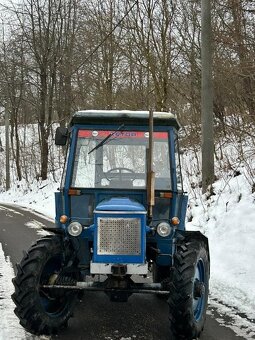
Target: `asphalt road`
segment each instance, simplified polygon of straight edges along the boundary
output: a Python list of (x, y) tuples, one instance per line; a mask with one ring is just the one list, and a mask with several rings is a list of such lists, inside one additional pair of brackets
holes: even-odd
[[(141, 295), (135, 294), (130, 297), (128, 303), (112, 303), (104, 293), (99, 293), (85, 292), (82, 302), (79, 302), (74, 312), (74, 317), (70, 320), (68, 328), (63, 330), (56, 336), (51, 338), (55, 340), (142, 340), (170, 340), (170, 334), (168, 322), (168, 308), (165, 302), (155, 296), (149, 295)], [(19, 262), (23, 255), (23, 251), (28, 249), (33, 242), (40, 237), (37, 230), (28, 226), (33, 224), (50, 226), (51, 222), (40, 215), (16, 207), (0, 204), (0, 238), (5, 256), (9, 256), (13, 264)], [(211, 311), (207, 317), (204, 331), (200, 339), (203, 340), (231, 340), (246, 339), (237, 336), (231, 329), (218, 324), (217, 320), (217, 311)]]

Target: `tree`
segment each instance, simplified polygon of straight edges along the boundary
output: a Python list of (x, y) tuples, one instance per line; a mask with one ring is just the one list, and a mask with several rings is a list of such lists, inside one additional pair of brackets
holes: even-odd
[[(130, 27), (133, 27), (132, 32), (133, 39), (136, 43), (136, 51), (146, 63), (146, 67), (150, 75), (149, 83), (151, 83), (152, 89), (154, 93), (155, 103), (155, 109), (159, 111), (167, 111), (171, 106), (171, 102), (173, 99), (170, 95), (171, 81), (174, 71), (174, 67), (177, 54), (175, 40), (173, 32), (176, 5), (175, 1), (162, 0), (158, 1), (151, 0), (147, 1), (137, 2), (137, 9), (129, 23)], [(142, 52), (139, 53), (139, 48)]]
[(202, 60), (202, 87), (201, 91), (202, 103), (202, 178), (203, 192), (205, 192), (208, 186), (214, 182), (214, 149), (213, 126), (213, 99), (212, 76), (212, 49), (211, 45), (212, 41), (211, 36), (211, 11), (210, 0), (202, 0), (201, 12), (202, 20), (201, 28), (202, 40), (201, 52)]
[(48, 171), (48, 159), (49, 149), (48, 140), (50, 133), (50, 127), (53, 121), (54, 107), (54, 91), (56, 86), (57, 70), (62, 57), (61, 47), (64, 23), (64, 16), (66, 8), (64, 2), (55, 0), (26, 0), (22, 6), (22, 13), (18, 10), (15, 11), (21, 28), (24, 41), (29, 48), (29, 53), (27, 57), (30, 61), (31, 65), (31, 74), (36, 83), (36, 93), (39, 99), (35, 99), (35, 104), (38, 114), (37, 118), (39, 131), (41, 151), (41, 163), (40, 176), (44, 181), (47, 177)]

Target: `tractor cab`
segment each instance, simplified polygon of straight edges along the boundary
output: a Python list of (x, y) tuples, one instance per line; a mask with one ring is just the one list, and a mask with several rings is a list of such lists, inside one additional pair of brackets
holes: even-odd
[[(66, 228), (71, 232), (79, 225), (80, 238), (88, 242), (93, 250), (93, 254), (88, 254), (81, 262), (90, 266), (90, 274), (111, 274), (112, 266), (116, 267), (116, 264), (124, 265), (128, 274), (147, 274), (151, 258), (159, 265), (170, 266), (172, 261), (172, 243), (168, 240), (174, 237), (175, 228), (184, 229), (184, 222), (187, 200), (187, 196), (183, 193), (178, 148), (178, 134), (179, 124), (173, 113), (159, 112), (153, 112), (153, 130), (150, 134), (149, 112), (143, 111), (78, 111), (72, 118), (69, 130), (61, 133), (57, 132), (60, 143), (64, 135), (68, 136), (68, 155), (60, 192), (56, 194), (56, 222), (59, 228)], [(60, 223), (64, 216), (68, 217), (66, 223)], [(152, 174), (154, 178), (150, 181)]]

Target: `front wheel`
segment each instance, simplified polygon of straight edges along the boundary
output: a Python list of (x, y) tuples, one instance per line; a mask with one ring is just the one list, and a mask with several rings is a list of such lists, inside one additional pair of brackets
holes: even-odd
[[(21, 325), (28, 331), (34, 334), (51, 334), (56, 333), (61, 328), (66, 325), (70, 317), (77, 298), (77, 293), (73, 291), (61, 290), (55, 290), (51, 291), (43, 288), (42, 285), (52, 284), (56, 277), (60, 275), (68, 260), (67, 251), (60, 236), (48, 236), (37, 241), (28, 251), (28, 252), (17, 266), (17, 274), (13, 281), (15, 287), (15, 291), (12, 298), (16, 305), (15, 314), (19, 317)], [(69, 279), (74, 280), (75, 278), (73, 274), (69, 274)]]
[(168, 299), (171, 330), (176, 339), (181, 339), (190, 340), (199, 337), (203, 329), (206, 315), (206, 311), (208, 299), (209, 285), (209, 253), (207, 246), (203, 240), (192, 240), (184, 241), (181, 245), (177, 246), (177, 251), (174, 260), (174, 267), (172, 280), (170, 284), (170, 294)]

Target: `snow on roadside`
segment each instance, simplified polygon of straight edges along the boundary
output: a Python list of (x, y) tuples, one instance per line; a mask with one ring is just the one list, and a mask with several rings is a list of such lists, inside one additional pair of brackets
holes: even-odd
[[(250, 339), (255, 337), (255, 273), (254, 269), (255, 251), (255, 207), (254, 178), (251, 174), (255, 172), (255, 157), (248, 156), (249, 167), (245, 166), (245, 161), (239, 158), (238, 147), (234, 143), (225, 145), (223, 159), (216, 163), (216, 173), (218, 180), (213, 184), (211, 192), (202, 195), (199, 181), (201, 180), (200, 172), (201, 162), (199, 152), (186, 152), (183, 156), (184, 177), (186, 189), (189, 193), (189, 205), (187, 214), (188, 220), (186, 227), (190, 230), (199, 230), (207, 236), (209, 241), (211, 265), (210, 292), (210, 305), (214, 307), (224, 315), (231, 316), (234, 324), (240, 328), (248, 329), (245, 338)], [(247, 155), (251, 155), (252, 144), (244, 143), (243, 152)]]
[(54, 192), (56, 192), (59, 187), (59, 183), (55, 183), (49, 175), (49, 179), (45, 181), (35, 181), (28, 185), (24, 180), (13, 185), (10, 190), (0, 193), (0, 202), (2, 203), (15, 204), (28, 209), (31, 209), (49, 217), (50, 220), (54, 220), (55, 216), (55, 209)]
[(21, 337), (25, 338), (25, 332), (22, 326), (19, 325), (18, 319), (13, 312), (14, 307), (14, 303), (11, 299), (11, 295), (13, 292), (13, 286), (11, 280), (14, 275), (14, 272), (12, 267), (10, 261), (5, 259), (1, 243), (0, 244), (0, 297), (1, 301), (0, 308), (1, 313), (0, 324), (0, 339), (7, 339), (12, 340), (18, 339), (21, 335)]
[(11, 298), (11, 296), (14, 291), (13, 285), (11, 281), (14, 276), (14, 271), (11, 263), (9, 257), (5, 258), (1, 243), (0, 244), (0, 302), (0, 311), (1, 315), (0, 322), (0, 340), (15, 340), (19, 339), (34, 340), (43, 340), (50, 339), (50, 337), (40, 337), (34, 336), (26, 332), (23, 327), (19, 324), (19, 320), (13, 312), (15, 306)]
[(213, 300), (209, 298), (209, 306), (207, 311), (207, 315), (209, 315), (221, 326), (230, 328), (236, 335), (241, 337), (247, 340), (255, 340), (255, 326), (252, 320), (248, 319), (234, 307), (224, 305)]
[(197, 204), (195, 200), (190, 202), (190, 218), (192, 221), (187, 223), (187, 229), (199, 229), (205, 233), (209, 240), (211, 261), (211, 292), (213, 296), (229, 305), (234, 305), (255, 320), (255, 273), (254, 269), (255, 249), (254, 245), (255, 235), (255, 198), (242, 174), (229, 180), (229, 187), (221, 191), (224, 184), (222, 179), (215, 183), (213, 187), (214, 194), (208, 199), (204, 198), (203, 204)]

